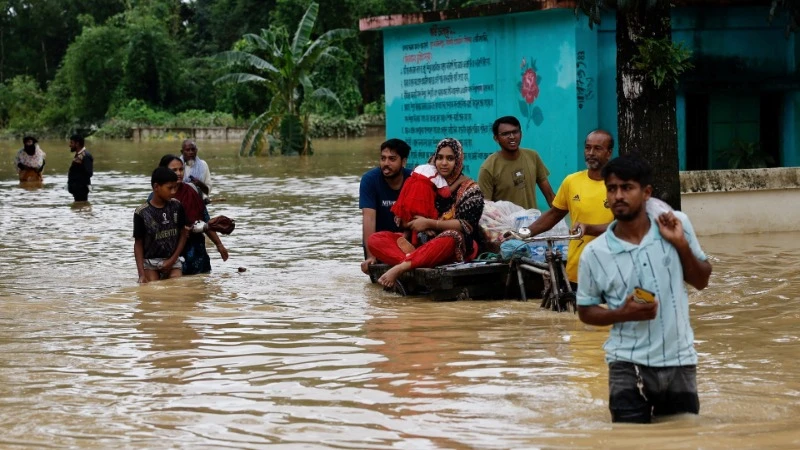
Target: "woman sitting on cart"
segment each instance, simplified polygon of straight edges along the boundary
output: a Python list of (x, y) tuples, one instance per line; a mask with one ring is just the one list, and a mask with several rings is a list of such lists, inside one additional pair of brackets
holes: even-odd
[(392, 266), (377, 282), (387, 288), (393, 288), (397, 280), (403, 273), (416, 268), (431, 268), (439, 265), (472, 260), (478, 254), (479, 222), (484, 206), (484, 199), (477, 182), (462, 174), (464, 157), (462, 145), (457, 139), (447, 138), (438, 143), (433, 159), (437, 171), (449, 184), (453, 193), (447, 199), (436, 194), (435, 207), (438, 214), (437, 218), (416, 217), (402, 225), (413, 233), (425, 233), (431, 237), (409, 252), (404, 251), (398, 243), (405, 244), (404, 234), (385, 231), (372, 234), (367, 242), (370, 252), (379, 260)]

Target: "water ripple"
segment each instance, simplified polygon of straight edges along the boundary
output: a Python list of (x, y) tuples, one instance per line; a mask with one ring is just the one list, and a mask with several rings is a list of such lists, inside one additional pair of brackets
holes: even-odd
[[(64, 189), (68, 152), (49, 154), (44, 188), (30, 191), (18, 188), (10, 164), (0, 164), (0, 223), (7, 234), (0, 246), (0, 399), (0, 448), (322, 448), (415, 449), (488, 448), (705, 447), (711, 438), (721, 447), (798, 446), (793, 418), (799, 414), (800, 370), (796, 356), (800, 340), (795, 330), (800, 311), (798, 233), (700, 238), (715, 268), (709, 288), (689, 296), (700, 361), (698, 378), (703, 414), (656, 424), (644, 435), (639, 428), (611, 427), (607, 407), (607, 374), (602, 347), (608, 329), (583, 326), (575, 316), (541, 311), (535, 302), (433, 302), (424, 297), (399, 297), (370, 284), (358, 268), (361, 257), (358, 176), (375, 162), (377, 140), (358, 143), (343, 141), (320, 147), (313, 158), (237, 158), (233, 146), (210, 144), (200, 146), (214, 173), (212, 215), (224, 214), (237, 219), (236, 231), (223, 239), (232, 257), (223, 263), (211, 247), (213, 273), (138, 286), (132, 252), (132, 211), (147, 197), (149, 172), (161, 154), (175, 151), (176, 143), (94, 143), (98, 171), (89, 205), (74, 205)], [(0, 147), (2, 158), (11, 161), (14, 148)]]

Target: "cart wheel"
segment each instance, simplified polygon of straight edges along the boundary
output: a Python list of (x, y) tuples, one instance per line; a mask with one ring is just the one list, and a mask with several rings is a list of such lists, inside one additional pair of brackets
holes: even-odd
[(469, 292), (467, 288), (464, 288), (457, 296), (457, 300), (461, 301), (462, 300), (470, 300), (470, 297)]
[(559, 297), (559, 306), (562, 311), (565, 311), (575, 313), (577, 312), (576, 299), (576, 294), (573, 292), (563, 292)]

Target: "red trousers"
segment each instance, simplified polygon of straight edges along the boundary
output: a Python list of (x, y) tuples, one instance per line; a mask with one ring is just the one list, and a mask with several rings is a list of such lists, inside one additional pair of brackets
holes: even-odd
[[(428, 242), (407, 255), (397, 246), (397, 241), (404, 234), (385, 231), (373, 233), (367, 240), (367, 245), (372, 255), (382, 262), (393, 266), (406, 261), (411, 262), (411, 269), (421, 267), (430, 268), (443, 264), (455, 262), (455, 239), (445, 236), (436, 238)], [(474, 256), (474, 250), (470, 256)]]

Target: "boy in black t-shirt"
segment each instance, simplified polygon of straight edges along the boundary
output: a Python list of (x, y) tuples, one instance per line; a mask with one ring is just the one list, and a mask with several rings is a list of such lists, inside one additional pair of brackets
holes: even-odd
[(136, 209), (134, 213), (134, 228), (133, 235), (135, 239), (134, 252), (140, 283), (181, 276), (182, 258), (179, 257), (186, 243), (188, 234), (184, 211), (179, 201), (173, 198), (177, 191), (177, 174), (165, 167), (159, 167), (152, 173), (151, 182), (154, 194), (150, 200)]

